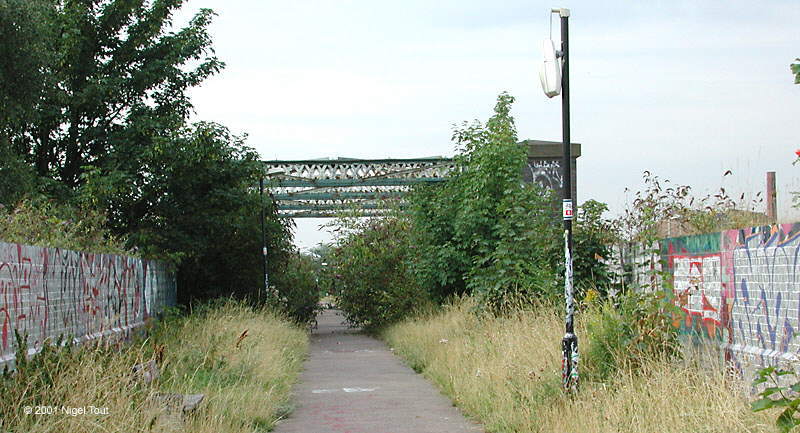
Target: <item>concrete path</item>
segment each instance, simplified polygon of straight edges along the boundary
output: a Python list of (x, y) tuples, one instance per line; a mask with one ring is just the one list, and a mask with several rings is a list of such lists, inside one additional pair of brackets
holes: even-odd
[(328, 310), (318, 317), (318, 328), (311, 336), (310, 354), (294, 392), (295, 409), (289, 418), (278, 423), (274, 433), (447, 433), (482, 432), (481, 427), (467, 420), (431, 383), (400, 362), (384, 343), (359, 333), (342, 324), (343, 318), (338, 311)]

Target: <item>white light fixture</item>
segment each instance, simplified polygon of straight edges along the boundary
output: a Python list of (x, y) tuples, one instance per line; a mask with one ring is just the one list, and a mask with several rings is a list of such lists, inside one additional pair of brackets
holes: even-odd
[(551, 98), (561, 93), (561, 62), (557, 54), (553, 41), (550, 39), (543, 40), (543, 61), (540, 67), (539, 75), (543, 91), (547, 97)]

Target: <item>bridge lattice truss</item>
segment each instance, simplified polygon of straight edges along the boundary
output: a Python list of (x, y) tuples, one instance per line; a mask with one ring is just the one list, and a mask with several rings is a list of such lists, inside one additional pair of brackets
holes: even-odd
[(354, 159), (344, 158), (321, 160), (284, 160), (264, 161), (268, 178), (266, 183), (278, 206), (278, 216), (291, 218), (314, 217), (333, 217), (344, 212), (354, 212), (362, 216), (374, 216), (383, 215), (393, 206), (402, 205), (403, 196), (413, 185), (443, 182), (454, 168), (454, 160), (440, 157), (410, 159)]

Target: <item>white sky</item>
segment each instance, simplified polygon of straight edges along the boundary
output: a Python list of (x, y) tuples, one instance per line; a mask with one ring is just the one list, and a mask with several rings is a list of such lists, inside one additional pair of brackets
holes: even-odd
[[(790, 208), (790, 191), (800, 191), (800, 166), (793, 168), (794, 150), (800, 147), (800, 85), (793, 85), (788, 65), (800, 54), (800, 1), (567, 1), (563, 2), (464, 0), (386, 2), (378, 0), (279, 1), (265, 0), (188, 0), (176, 23), (185, 22), (197, 8), (213, 8), (219, 15), (211, 26), (216, 52), (228, 68), (192, 92), (198, 119), (221, 122), (237, 133), (249, 133), (248, 143), (266, 159), (308, 159), (338, 156), (363, 158), (416, 157), (453, 154), (452, 123), (489, 117), (497, 95), (505, 89), (517, 98), (514, 111), (520, 139), (561, 140), (560, 98), (546, 99), (538, 82), (541, 40), (549, 35), (549, 8), (570, 7), (572, 141), (584, 144), (578, 163), (578, 197), (581, 202), (590, 198), (608, 203), (615, 214), (625, 207), (624, 189), (640, 190), (643, 169), (680, 184), (689, 184), (700, 196), (723, 187), (733, 196), (764, 190), (766, 170), (777, 171), (779, 218), (785, 222), (800, 220), (800, 213)], [(325, 220), (299, 219), (295, 242), (304, 249), (331, 237), (316, 227)], [(553, 39), (559, 39), (558, 19), (554, 16)], [(730, 168), (734, 176), (721, 177)]]

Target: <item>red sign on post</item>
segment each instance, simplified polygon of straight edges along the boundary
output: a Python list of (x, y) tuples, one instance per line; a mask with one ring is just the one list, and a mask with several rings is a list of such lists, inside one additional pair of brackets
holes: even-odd
[(563, 218), (565, 221), (574, 219), (573, 218), (573, 204), (571, 199), (566, 199), (562, 200), (562, 208)]

